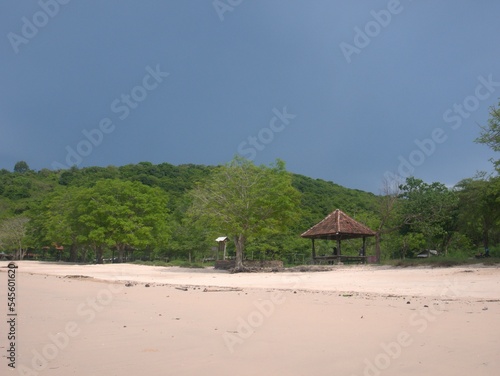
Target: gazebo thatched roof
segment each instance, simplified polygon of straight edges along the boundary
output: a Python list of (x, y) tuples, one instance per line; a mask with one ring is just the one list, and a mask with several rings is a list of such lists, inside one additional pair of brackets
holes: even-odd
[(315, 239), (323, 239), (336, 240), (356, 238), (362, 238), (370, 236), (375, 236), (376, 234), (373, 230), (350, 217), (339, 209), (337, 209), (317, 224), (302, 234), (301, 237)]

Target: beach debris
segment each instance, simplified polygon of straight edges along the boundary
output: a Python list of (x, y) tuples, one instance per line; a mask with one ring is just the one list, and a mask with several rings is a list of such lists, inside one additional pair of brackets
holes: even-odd
[(482, 309), (483, 311), (488, 310), (488, 307), (485, 307)]
[(150, 287), (150, 284), (145, 284), (145, 287)]
[(410, 300), (409, 302), (408, 300), (406, 304), (411, 304)]
[(183, 291), (188, 291), (188, 288), (186, 287), (174, 287), (177, 289)]
[(128, 282), (124, 285), (127, 287), (131, 287), (135, 285), (130, 282)]
[(64, 277), (64, 278), (75, 279), (81, 279), (92, 278), (94, 277), (82, 275), (67, 275), (65, 276)]
[(228, 287), (230, 288), (204, 288), (203, 292), (229, 292), (242, 291), (242, 289), (240, 288), (234, 288)]

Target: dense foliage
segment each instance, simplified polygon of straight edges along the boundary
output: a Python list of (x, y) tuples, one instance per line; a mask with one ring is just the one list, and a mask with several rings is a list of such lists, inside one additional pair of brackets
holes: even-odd
[[(0, 245), (0, 249), (8, 253), (19, 249), (19, 242), (14, 241), (13, 231), (7, 230), (8, 225), (18, 218), (23, 218), (21, 228), (17, 233), (22, 235), (22, 256), (92, 262), (113, 258), (120, 259), (140, 258), (185, 259), (202, 259), (214, 257), (215, 238), (222, 235), (235, 236), (236, 223), (224, 224), (222, 216), (200, 216), (201, 203), (192, 203), (202, 188), (214, 187), (220, 174), (227, 173), (232, 163), (247, 167), (248, 171), (258, 172), (259, 182), (250, 190), (256, 197), (257, 206), (248, 218), (256, 227), (245, 235), (245, 256), (249, 258), (282, 258), (286, 261), (306, 261), (310, 254), (310, 244), (299, 235), (336, 208), (341, 208), (357, 219), (367, 222), (375, 221), (378, 197), (373, 194), (342, 187), (331, 182), (288, 173), (280, 160), (273, 166), (255, 166), (247, 161), (237, 159), (226, 166), (174, 165), (166, 163), (155, 165), (144, 161), (135, 165), (79, 168), (55, 171), (46, 170), (34, 171), (24, 162), (17, 163), (13, 171), (0, 170)], [(236, 189), (243, 176), (235, 176), (234, 185), (229, 187), (227, 177), (219, 181), (221, 187)], [(276, 209), (270, 218), (258, 218), (262, 207)], [(227, 247), (231, 257), (236, 254), (236, 245), (232, 241)]]
[[(229, 235), (228, 254), (238, 258), (280, 259), (290, 263), (308, 262), (311, 256), (310, 243), (299, 235), (337, 208), (376, 231), (377, 237), (369, 239), (367, 252), (382, 259), (414, 257), (423, 250), (437, 250), (443, 256), (471, 257), (490, 249), (493, 255), (500, 256), (497, 246), (500, 242), (500, 176), (483, 174), (463, 180), (451, 189), (438, 182), (430, 183), (411, 177), (401, 184), (385, 187), (381, 195), (346, 188), (330, 182), (287, 172), (281, 160), (270, 166), (256, 166), (247, 160), (236, 158), (225, 166), (153, 164), (146, 162), (118, 167), (112, 166), (32, 171), (24, 160), (16, 163), (12, 171), (0, 170), (0, 247), (1, 257), (52, 259), (99, 263), (112, 258), (117, 260), (150, 259), (202, 261), (215, 258), (216, 237)], [(500, 110), (492, 108), (488, 125), (483, 128), (477, 142), (485, 144), (495, 151), (500, 151)], [(358, 239), (343, 244), (343, 253), (355, 252), (359, 248)], [(326, 241), (317, 243), (317, 254), (328, 254), (333, 245)], [(500, 162), (494, 161), (498, 173)]]
[[(475, 141), (486, 145), (496, 152), (500, 152), (500, 104), (496, 107), (490, 108), (490, 116), (488, 120), (488, 125), (481, 127), (481, 131), (480, 136)], [(500, 170), (500, 160), (498, 159), (494, 161), (497, 171)]]
[(291, 185), (291, 176), (285, 169), (284, 162), (278, 161), (273, 167), (257, 166), (244, 158), (235, 158), (232, 162), (217, 169), (211, 177), (193, 191), (193, 203), (191, 207), (191, 213), (196, 217), (220, 231), (231, 236), (236, 249), (235, 257), (237, 269), (242, 269), (245, 246), (248, 240), (263, 238), (270, 239), (284, 232), (299, 216), (299, 203), (300, 193)]

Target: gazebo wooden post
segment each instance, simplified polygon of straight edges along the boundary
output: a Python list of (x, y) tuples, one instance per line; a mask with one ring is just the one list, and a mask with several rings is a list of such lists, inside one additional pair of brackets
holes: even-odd
[(366, 247), (365, 249), (366, 242), (366, 238), (367, 237), (363, 236), (362, 241), (363, 241), (362, 250), (362, 255), (360, 256), (363, 256), (363, 263), (366, 264)]
[(340, 235), (338, 235), (337, 240), (337, 264), (342, 264), (341, 259), (341, 239)]
[(312, 238), (312, 251), (313, 265), (315, 262), (316, 255), (315, 248), (315, 240), (316, 239)]

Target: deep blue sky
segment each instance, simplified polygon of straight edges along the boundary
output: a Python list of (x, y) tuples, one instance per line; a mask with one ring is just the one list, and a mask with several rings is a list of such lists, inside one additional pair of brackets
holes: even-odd
[[(52, 0), (32, 1), (3, 0), (0, 5), (0, 168), (12, 169), (16, 161), (25, 160), (34, 169), (59, 167), (74, 163), (83, 166), (121, 165), (143, 161), (218, 165), (227, 162), (238, 152), (258, 163), (269, 164), (277, 158), (285, 160), (289, 171), (336, 182), (345, 186), (379, 193), (386, 171), (415, 175), (429, 182), (438, 181), (450, 186), (480, 170), (491, 170), (489, 148), (474, 143), (481, 125), (487, 124), (489, 107), (498, 104), (500, 96), (500, 2), (496, 0), (399, 1), (275, 0), (228, 0), (212, 1), (161, 0), (59, 1)], [(88, 140), (83, 131), (90, 132), (94, 145)]]

